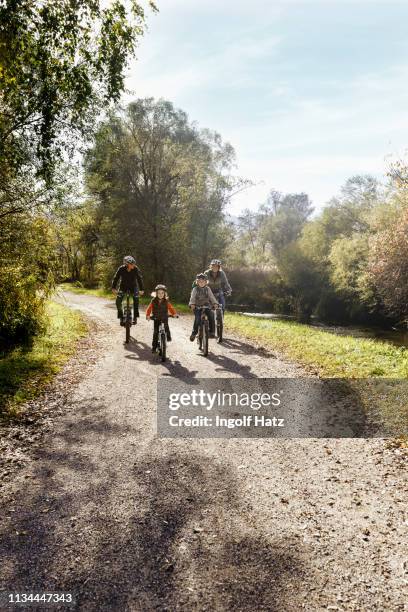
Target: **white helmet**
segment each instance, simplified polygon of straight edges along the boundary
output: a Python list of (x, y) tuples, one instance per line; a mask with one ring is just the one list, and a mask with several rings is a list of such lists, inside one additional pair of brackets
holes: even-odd
[(131, 256), (125, 256), (123, 260), (123, 263), (126, 264), (132, 264), (136, 265), (136, 263), (135, 259)]

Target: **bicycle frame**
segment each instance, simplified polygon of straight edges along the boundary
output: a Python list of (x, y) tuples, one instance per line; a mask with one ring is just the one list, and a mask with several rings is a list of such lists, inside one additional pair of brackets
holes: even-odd
[(199, 349), (203, 351), (203, 355), (206, 356), (208, 355), (209, 328), (209, 320), (206, 310), (211, 306), (198, 306), (195, 310), (201, 310), (201, 314), (198, 332), (197, 340), (199, 347)]
[(130, 292), (128, 289), (126, 292), (126, 305), (123, 312), (124, 316), (125, 328), (125, 342), (129, 344), (130, 338), (130, 331), (132, 324), (132, 310), (130, 304)]
[[(224, 309), (221, 304), (219, 298), (221, 292), (224, 296), (230, 294), (225, 294), (222, 290), (214, 292), (214, 295), (219, 302), (219, 306), (216, 313), (216, 325), (217, 339), (218, 343), (221, 343), (223, 339), (224, 315)], [(225, 296), (224, 301), (225, 303)]]
[[(159, 349), (159, 354), (161, 357), (162, 362), (166, 361), (167, 355), (167, 337), (165, 325), (165, 321), (161, 318), (160, 321), (158, 333)], [(154, 321), (157, 320), (156, 318), (151, 316), (149, 319)], [(169, 315), (168, 318), (175, 318), (171, 315)]]

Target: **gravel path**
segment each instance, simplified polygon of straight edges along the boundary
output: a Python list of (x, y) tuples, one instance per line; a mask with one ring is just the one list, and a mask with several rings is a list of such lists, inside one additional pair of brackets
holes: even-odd
[(100, 323), (98, 334), (101, 350), (94, 352), (82, 378), (62, 393), (64, 409), (23, 467), (3, 487), (1, 510), (0, 577), (1, 610), (16, 609), (3, 604), (6, 592), (72, 592), (76, 600), (72, 609), (91, 611), (284, 611), (309, 610), (408, 611), (407, 505), (406, 452), (386, 447), (381, 440), (224, 440), (167, 440), (155, 438), (156, 377), (289, 377), (306, 375), (301, 369), (264, 350), (255, 348), (231, 335), (223, 346), (212, 343), (210, 359), (199, 356), (196, 345), (187, 341), (192, 318), (185, 316), (171, 322), (173, 341), (169, 346), (169, 363), (161, 364), (150, 352), (152, 327), (144, 319), (135, 327), (135, 340), (125, 347), (113, 302), (88, 296), (65, 293), (66, 302)]

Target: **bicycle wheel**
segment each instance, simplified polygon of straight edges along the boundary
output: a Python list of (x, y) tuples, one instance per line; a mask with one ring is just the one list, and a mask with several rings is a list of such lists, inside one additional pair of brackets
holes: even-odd
[(220, 309), (218, 310), (217, 311), (217, 342), (221, 344), (223, 337), (223, 314), (221, 309)]
[(130, 336), (131, 322), (130, 317), (128, 317), (126, 318), (125, 329), (125, 342), (128, 343), (130, 342)]
[(209, 324), (208, 320), (205, 320), (203, 327), (203, 352), (204, 356), (208, 356), (208, 351), (209, 331)]
[(160, 341), (161, 347), (161, 361), (164, 362), (166, 361), (166, 341), (167, 343), (166, 335), (163, 331), (161, 334), (161, 343)]
[(131, 311), (130, 306), (129, 293), (127, 293), (126, 298), (126, 306), (124, 314), (125, 318), (125, 343), (129, 343), (130, 339), (131, 317)]

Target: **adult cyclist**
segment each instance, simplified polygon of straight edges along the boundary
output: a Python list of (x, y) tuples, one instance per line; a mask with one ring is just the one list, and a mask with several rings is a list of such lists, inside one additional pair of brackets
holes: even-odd
[(116, 272), (112, 281), (112, 292), (117, 295), (116, 299), (117, 315), (120, 320), (120, 324), (123, 325), (123, 308), (122, 304), (124, 295), (128, 291), (130, 291), (133, 298), (133, 324), (136, 324), (139, 316), (139, 295), (143, 295), (144, 291), (143, 279), (140, 271), (136, 264), (135, 259), (131, 256), (125, 256), (123, 260), (123, 265), (120, 266)]
[(210, 268), (204, 272), (208, 278), (208, 285), (219, 303), (221, 304), (223, 312), (225, 311), (225, 295), (231, 295), (232, 290), (225, 273), (221, 268), (222, 264), (221, 260), (217, 259), (213, 259), (210, 263)]

